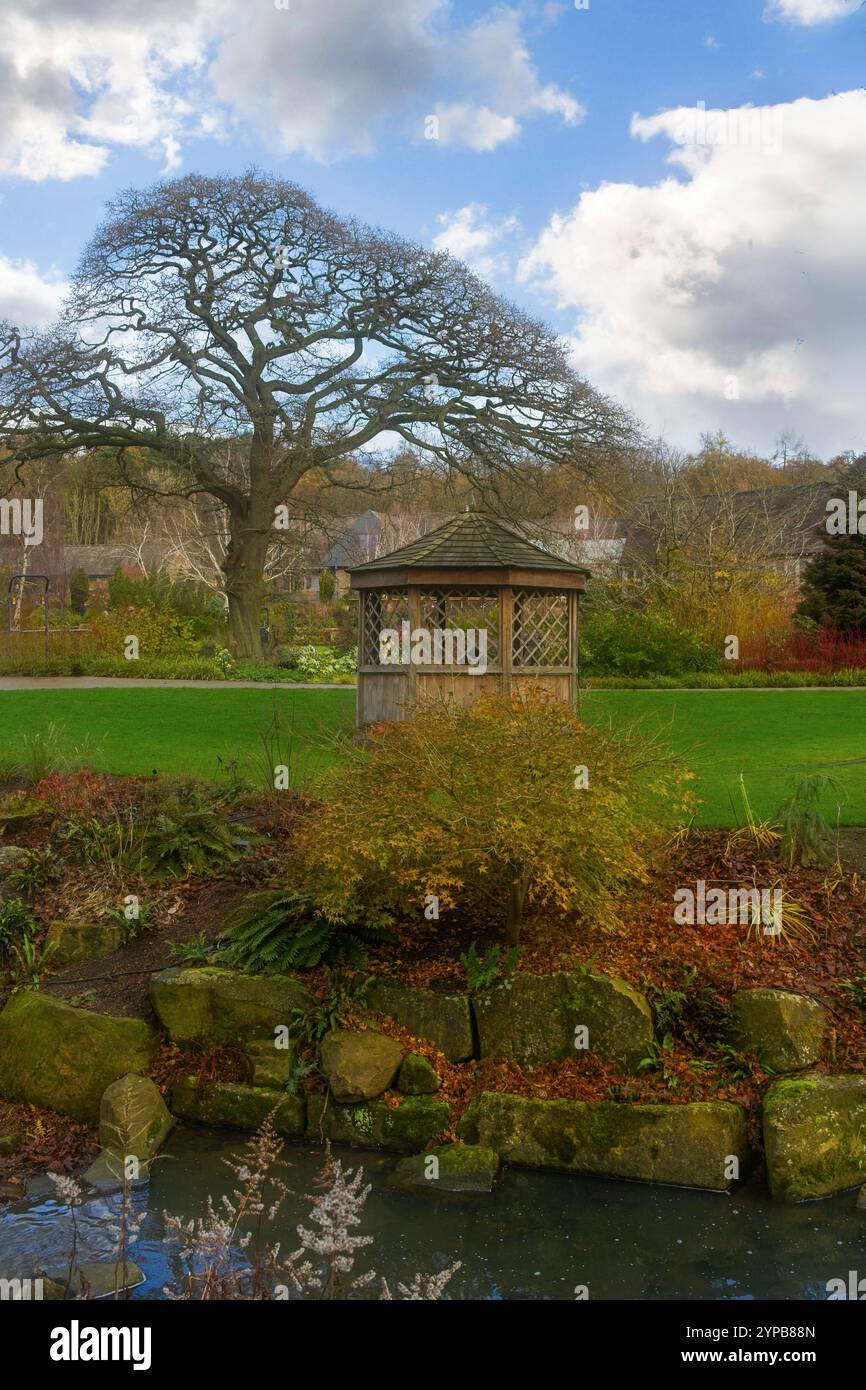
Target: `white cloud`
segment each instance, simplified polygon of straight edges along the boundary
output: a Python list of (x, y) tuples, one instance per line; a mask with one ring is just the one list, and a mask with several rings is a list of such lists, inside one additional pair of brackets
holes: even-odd
[(778, 20), (806, 26), (812, 26), (834, 20), (853, 13), (861, 5), (861, 0), (769, 0), (763, 16), (768, 20)]
[(62, 0), (0, 0), (0, 173), (36, 180), (98, 174), (118, 147), (134, 147), (163, 160), (164, 173), (180, 168), (187, 143), (244, 128), (284, 152), (301, 152), (319, 160), (371, 152), (387, 129), (420, 139), (426, 112), (440, 113), (441, 140), (483, 152), (517, 136), (525, 121), (552, 117), (574, 125), (584, 110), (573, 95), (540, 79), (523, 35), (524, 16), (496, 5), (472, 25), (461, 25), (449, 0), (292, 0), (285, 10), (263, 0), (242, 6), (230, 0)]
[(293, 0), (289, 13), (257, 8), (248, 24), (224, 37), (212, 72), (219, 99), (262, 132), (269, 132), (282, 149), (324, 159), (347, 153), (370, 154), (384, 125), (396, 123), (421, 139), (428, 114), (437, 116), (439, 142), (489, 152), (518, 134), (524, 120), (553, 115), (572, 125), (585, 114), (576, 98), (552, 84), (542, 85), (523, 37), (519, 13), (498, 8), (467, 28), (455, 27), (447, 0), (367, 0), (360, 8), (357, 0)]
[(518, 229), (517, 219), (513, 216), (496, 221), (488, 219), (488, 209), (484, 204), (470, 203), (452, 213), (440, 213), (436, 219), (443, 230), (434, 237), (433, 244), (437, 250), (446, 250), (468, 265), (482, 278), (491, 279), (507, 270), (507, 263), (499, 244)]
[(514, 117), (499, 115), (486, 106), (455, 103), (448, 105), (437, 104), (434, 113), (436, 120), (436, 138), (446, 145), (465, 146), (478, 152), (490, 151), (518, 135), (520, 126)]
[[(824, 451), (864, 446), (862, 365), (866, 351), (866, 284), (862, 271), (862, 248), (866, 241), (866, 93), (856, 91), (820, 100), (802, 99), (782, 106), (701, 113), (680, 109), (632, 121), (632, 134), (644, 141), (661, 135), (671, 142), (670, 158), (678, 172), (654, 185), (606, 184), (583, 194), (571, 212), (554, 216), (521, 266), (520, 276), (576, 315), (572, 346), (576, 363), (595, 383), (625, 400), (655, 428), (663, 428), (682, 443), (693, 443), (699, 430), (722, 425), (733, 437), (765, 447), (788, 424)], [(702, 144), (686, 144), (696, 133)]]
[(710, 48), (717, 49), (721, 46), (718, 40), (713, 35), (707, 35), (704, 40), (704, 46)]
[(13, 260), (0, 255), (0, 318), (26, 327), (39, 327), (47, 325), (55, 318), (61, 302), (69, 286), (59, 273), (41, 274), (33, 262), (26, 260)]
[(204, 60), (208, 34), (226, 10), (227, 0), (189, 0), (181, 6), (170, 0), (150, 0), (146, 7), (129, 0), (66, 0), (61, 6), (50, 0), (0, 0), (0, 172), (34, 180), (53, 178), (65, 180), (98, 173), (108, 160), (111, 146), (133, 146), (155, 153), (169, 150), (190, 121), (190, 105), (181, 92), (184, 81), (196, 75)]

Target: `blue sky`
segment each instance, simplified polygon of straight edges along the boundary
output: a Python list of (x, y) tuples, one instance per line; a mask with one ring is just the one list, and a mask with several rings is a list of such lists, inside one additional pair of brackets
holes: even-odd
[[(116, 189), (189, 169), (239, 171), (253, 163), (291, 177), (329, 206), (463, 255), (501, 291), (550, 321), (571, 343), (578, 369), (684, 448), (695, 445), (701, 429), (723, 428), (739, 443), (769, 451), (783, 429), (822, 454), (866, 447), (862, 398), (866, 224), (866, 8), (846, 0), (595, 0), (584, 10), (570, 3), (489, 4), (464, 0), (293, 0), (280, 9), (270, 0), (153, 0), (146, 9), (130, 0), (1, 0), (0, 49), (0, 315), (46, 320), (105, 202)], [(674, 114), (701, 104), (745, 125), (744, 108), (760, 108), (775, 149), (748, 148), (749, 138), (682, 142)], [(425, 120), (439, 113), (439, 138), (425, 138)]]

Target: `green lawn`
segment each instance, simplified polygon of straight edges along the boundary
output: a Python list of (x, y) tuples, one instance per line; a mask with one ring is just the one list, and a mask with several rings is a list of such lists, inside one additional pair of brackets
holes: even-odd
[[(53, 722), (62, 728), (63, 743), (72, 749), (87, 746), (87, 762), (96, 767), (123, 773), (188, 773), (210, 778), (219, 772), (218, 757), (226, 764), (235, 761), (241, 775), (261, 777), (265, 760), (289, 763), (296, 782), (308, 782), (332, 757), (327, 741), (337, 729), (350, 729), (354, 712), (354, 690), (152, 689), (0, 691), (0, 765), (20, 755), (20, 735)], [(585, 716), (626, 721), (644, 718), (649, 729), (664, 728), (667, 740), (682, 752), (697, 775), (696, 791), (705, 800), (701, 818), (705, 824), (724, 825), (741, 818), (732, 808), (742, 770), (756, 815), (772, 815), (797, 775), (821, 764), (852, 764), (824, 769), (838, 778), (844, 790), (842, 824), (866, 825), (866, 689), (814, 690), (738, 691), (595, 691), (583, 694)], [(268, 760), (263, 742), (277, 712), (280, 721), (279, 756)], [(828, 801), (824, 812), (835, 817), (835, 806)]]

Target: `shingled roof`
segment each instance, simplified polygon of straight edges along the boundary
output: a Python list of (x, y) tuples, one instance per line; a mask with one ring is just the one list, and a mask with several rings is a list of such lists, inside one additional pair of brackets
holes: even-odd
[(353, 574), (384, 569), (410, 569), (414, 567), (452, 568), (512, 568), (563, 571), (586, 574), (588, 570), (558, 556), (522, 535), (520, 531), (499, 519), (482, 513), (468, 512), (458, 515), (424, 536), (390, 553), (354, 567)]

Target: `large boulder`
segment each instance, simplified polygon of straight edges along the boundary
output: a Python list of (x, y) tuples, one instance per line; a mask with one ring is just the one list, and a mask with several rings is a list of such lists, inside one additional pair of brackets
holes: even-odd
[(365, 1004), (372, 1012), (392, 1017), (397, 1024), (408, 1029), (415, 1037), (431, 1043), (451, 1062), (466, 1061), (474, 1055), (472, 1020), (468, 996), (460, 994), (441, 994), (431, 990), (416, 988), (389, 979), (379, 978), (371, 982), (366, 995)]
[(14, 994), (0, 1015), (0, 1093), (4, 1098), (49, 1108), (87, 1123), (98, 1123), (102, 1094), (111, 1083), (129, 1073), (141, 1073), (149, 1067), (155, 1050), (155, 1037), (146, 1023), (137, 1019), (107, 1016), (71, 1006), (30, 990)]
[(134, 1157), (144, 1164), (148, 1163), (159, 1150), (172, 1127), (173, 1121), (160, 1093), (153, 1081), (143, 1075), (129, 1074), (112, 1083), (103, 1094), (100, 1106), (99, 1141), (103, 1150), (124, 1157)]
[(768, 1180), (772, 1197), (782, 1201), (794, 1202), (823, 1197), (858, 1186), (866, 1181), (866, 1076), (859, 1074), (832, 1076), (814, 1074), (809, 1076), (785, 1078), (773, 1083), (764, 1097), (763, 1112), (764, 1140)]
[(314, 1010), (317, 1002), (307, 987), (294, 976), (250, 976), (214, 967), (193, 968), (173, 967), (154, 975), (151, 980), (151, 997), (157, 1017), (173, 1042), (195, 1041), (231, 1043), (274, 1033), (277, 1028), (291, 1026), (295, 1021), (295, 1010)]
[(399, 1161), (389, 1179), (389, 1185), (399, 1190), (427, 1195), (485, 1195), (491, 1192), (500, 1168), (499, 1156), (491, 1149), (469, 1144), (446, 1144), (419, 1154), (411, 1155)]
[(822, 1005), (810, 997), (779, 989), (758, 988), (737, 991), (732, 998), (733, 1030), (735, 1043), (744, 1050), (754, 1053), (764, 1067), (773, 1072), (785, 1073), (812, 1067), (819, 1059), (823, 1042), (827, 1015)]
[(438, 1101), (429, 1096), (409, 1097), (395, 1108), (380, 1100), (351, 1106), (337, 1104), (330, 1097), (315, 1093), (308, 1096), (307, 1138), (314, 1140), (327, 1140), (365, 1147), (409, 1152), (422, 1149), (447, 1129), (450, 1123), (450, 1108), (446, 1101)]
[(334, 1099), (341, 1103), (357, 1103), (377, 1098), (392, 1086), (404, 1055), (404, 1049), (394, 1039), (373, 1031), (356, 1031), (341, 1029), (332, 1031), (323, 1039), (320, 1050), (320, 1068), (328, 1083)]
[(277, 1131), (289, 1137), (300, 1137), (304, 1134), (305, 1104), (303, 1096), (280, 1095), (272, 1089), (225, 1082), (199, 1082), (195, 1077), (187, 1077), (175, 1083), (171, 1090), (171, 1110), (176, 1117), (205, 1125), (255, 1131), (270, 1116)]
[(652, 1013), (645, 997), (622, 980), (611, 977), (580, 972), (538, 976), (517, 972), (473, 999), (481, 1057), (492, 1055), (511, 1058), (528, 1067), (588, 1052), (624, 1072), (636, 1071), (641, 1060), (650, 1053), (653, 1037)]
[(54, 921), (49, 926), (46, 942), (52, 953), (51, 965), (61, 965), (80, 959), (105, 957), (118, 950), (124, 945), (126, 933), (123, 925), (117, 922), (95, 922), (89, 923)]
[(725, 1102), (703, 1102), (679, 1105), (661, 1104), (636, 1105), (606, 1102), (531, 1099), (512, 1095), (485, 1092), (470, 1105), (457, 1130), (465, 1141), (493, 1149), (503, 1161), (520, 1166), (726, 1192), (745, 1167), (748, 1157), (746, 1117), (740, 1106)]

